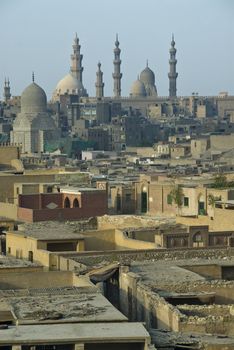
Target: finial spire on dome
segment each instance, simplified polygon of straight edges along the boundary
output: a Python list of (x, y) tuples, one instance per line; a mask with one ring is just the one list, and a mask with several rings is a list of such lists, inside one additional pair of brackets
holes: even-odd
[(35, 79), (34, 70), (32, 73), (32, 81), (34, 84)]
[(116, 33), (116, 39), (115, 44), (117, 48), (119, 46), (118, 33)]
[(174, 37), (174, 33), (172, 33), (172, 39), (171, 44), (173, 48), (175, 45)]
[(148, 69), (148, 58), (146, 61), (146, 66)]
[(74, 40), (75, 44), (78, 44), (79, 40), (78, 35), (77, 37), (77, 32), (75, 32), (75, 36)]

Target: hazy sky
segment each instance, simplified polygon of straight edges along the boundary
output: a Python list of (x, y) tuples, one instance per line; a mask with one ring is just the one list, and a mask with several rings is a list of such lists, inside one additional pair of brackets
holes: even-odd
[(76, 31), (80, 39), (81, 49), (84, 56), (83, 63), (84, 68), (83, 79), (84, 85), (91, 97), (95, 94), (94, 86), (96, 77), (97, 61), (101, 60), (105, 86), (104, 92), (106, 96), (112, 96), (113, 86), (112, 78), (113, 66), (113, 51), (116, 32), (119, 34), (122, 64), (121, 68), (123, 73), (122, 84), (122, 96), (128, 95), (131, 85), (141, 71), (145, 68), (147, 58), (149, 62), (149, 67), (155, 72), (158, 95), (168, 95), (168, 68), (169, 50), (172, 31), (175, 36), (178, 63), (177, 68), (179, 74), (177, 79), (178, 95), (189, 95), (193, 92), (198, 92), (202, 95), (214, 95), (221, 91), (227, 91), (234, 96), (234, 0), (91, 0), (0, 0), (0, 12), (1, 16), (0, 25), (0, 82), (2, 95), (5, 76), (9, 77), (13, 95), (19, 95), (22, 91), (31, 81), (31, 72), (35, 70), (35, 81), (44, 88), (49, 99), (58, 81), (69, 71), (73, 39)]

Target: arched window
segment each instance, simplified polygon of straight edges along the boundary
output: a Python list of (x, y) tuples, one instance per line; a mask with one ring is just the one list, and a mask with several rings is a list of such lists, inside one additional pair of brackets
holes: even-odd
[(73, 202), (73, 209), (75, 207), (79, 208), (80, 207), (79, 202), (77, 198), (75, 198)]
[(66, 197), (64, 201), (64, 207), (66, 208), (70, 208), (70, 201), (68, 197)]
[(193, 237), (193, 242), (201, 242), (202, 241), (202, 237), (200, 232), (197, 232)]
[(204, 245), (203, 239), (200, 231), (198, 231), (198, 233), (197, 231), (193, 237), (193, 247), (203, 247)]

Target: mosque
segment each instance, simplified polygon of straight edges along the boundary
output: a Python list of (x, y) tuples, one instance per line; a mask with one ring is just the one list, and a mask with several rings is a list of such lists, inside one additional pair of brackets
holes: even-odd
[[(79, 101), (92, 100), (93, 103), (102, 101), (107, 103), (112, 100), (120, 104), (124, 107), (142, 108), (142, 105), (146, 107), (156, 101), (160, 103), (160, 97), (158, 97), (157, 90), (155, 83), (155, 74), (149, 67), (147, 62), (146, 68), (141, 72), (138, 78), (132, 85), (129, 97), (121, 97), (121, 81), (122, 77), (119, 41), (117, 35), (114, 50), (114, 71), (112, 75), (113, 79), (113, 97), (104, 97), (104, 90), (103, 73), (101, 70), (101, 62), (98, 63), (98, 70), (96, 74), (96, 84), (95, 82), (96, 93), (95, 97), (90, 98), (83, 84), (83, 72), (81, 48), (78, 38), (76, 34), (73, 45), (73, 52), (71, 55), (71, 65), (69, 73), (59, 81), (52, 95), (52, 103), (60, 102), (65, 100), (71, 96), (76, 96)], [(11, 132), (11, 143), (22, 144), (22, 153), (37, 153), (44, 152), (46, 143), (59, 139), (59, 131), (54, 120), (47, 112), (47, 98), (43, 89), (35, 83), (33, 74), (32, 83), (24, 90), (21, 96), (21, 111), (17, 116), (13, 124), (13, 129)], [(175, 57), (176, 53), (174, 37), (172, 39), (170, 53), (170, 71), (168, 75), (169, 79), (169, 99), (176, 98), (176, 81), (177, 77), (176, 66), (177, 61)], [(5, 96), (9, 95), (9, 89), (7, 84), (5, 84)]]
[[(61, 96), (66, 95), (77, 95), (82, 98), (88, 96), (87, 92), (83, 85), (83, 81), (82, 77), (83, 71), (82, 62), (83, 56), (80, 51), (81, 47), (79, 43), (79, 40), (76, 33), (73, 46), (73, 52), (71, 56), (71, 63), (70, 72), (63, 78), (59, 81), (53, 93), (52, 102), (59, 101)], [(148, 67), (148, 60), (146, 67), (140, 74), (137, 80), (133, 83), (130, 91), (129, 98), (158, 98), (157, 89), (155, 83), (155, 73)], [(114, 73), (112, 74), (113, 80), (113, 97), (121, 100), (121, 79), (122, 79), (120, 54), (121, 52), (119, 45), (118, 34), (116, 38), (114, 50), (114, 58), (113, 62), (114, 66)], [(176, 57), (176, 51), (174, 37), (172, 37), (170, 52), (170, 58), (169, 62), (170, 66), (170, 71), (168, 75), (169, 79), (169, 97), (176, 97), (176, 81), (178, 74), (176, 71), (176, 66), (177, 62)], [(104, 99), (104, 90), (103, 73), (101, 70), (101, 64), (99, 61), (98, 66), (97, 76), (95, 85), (96, 89), (96, 99)]]
[(23, 154), (24, 153), (37, 153), (44, 152), (45, 144), (48, 140), (55, 139), (59, 136), (59, 132), (52, 117), (48, 114), (47, 109), (47, 98), (44, 90), (38, 85), (34, 81), (34, 73), (33, 75), (32, 82), (23, 92), (21, 96), (21, 112), (17, 116), (13, 124), (13, 131), (11, 131), (11, 143), (16, 144), (21, 144)]

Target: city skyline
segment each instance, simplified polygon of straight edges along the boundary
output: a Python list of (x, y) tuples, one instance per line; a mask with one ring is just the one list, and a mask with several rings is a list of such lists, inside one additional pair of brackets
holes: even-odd
[(156, 84), (159, 96), (164, 96), (168, 95), (169, 52), (172, 32), (174, 33), (177, 51), (178, 91), (178, 96), (189, 95), (193, 92), (197, 92), (201, 95), (212, 95), (217, 94), (221, 91), (227, 91), (233, 95), (234, 91), (232, 80), (234, 73), (234, 67), (232, 63), (232, 53), (234, 49), (234, 44), (232, 40), (234, 29), (231, 25), (234, 7), (232, 1), (208, 0), (204, 3), (200, 0), (195, 2), (182, 0), (175, 1), (167, 0), (163, 2), (157, 1), (134, 2), (134, 9), (131, 1), (125, 3), (121, 0), (117, 4), (113, 1), (102, 0), (97, 3), (90, 1), (83, 4), (79, 1), (70, 0), (67, 6), (61, 2), (31, 1), (23, 0), (19, 3), (14, 0), (1, 2), (0, 7), (3, 17), (1, 24), (2, 38), (2, 53), (0, 57), (1, 73), (0, 77), (2, 92), (5, 77), (9, 77), (13, 95), (20, 95), (23, 89), (30, 83), (32, 71), (35, 71), (35, 81), (44, 88), (50, 99), (56, 85), (61, 78), (69, 72), (73, 41), (76, 31), (80, 40), (81, 52), (84, 56), (83, 62), (84, 70), (84, 85), (90, 96), (95, 96), (95, 83), (98, 60), (102, 65), (103, 77), (105, 85), (104, 96), (113, 96), (113, 52), (116, 32), (118, 34), (121, 48), (122, 96), (128, 96), (132, 85), (149, 60), (149, 67), (155, 72)]

